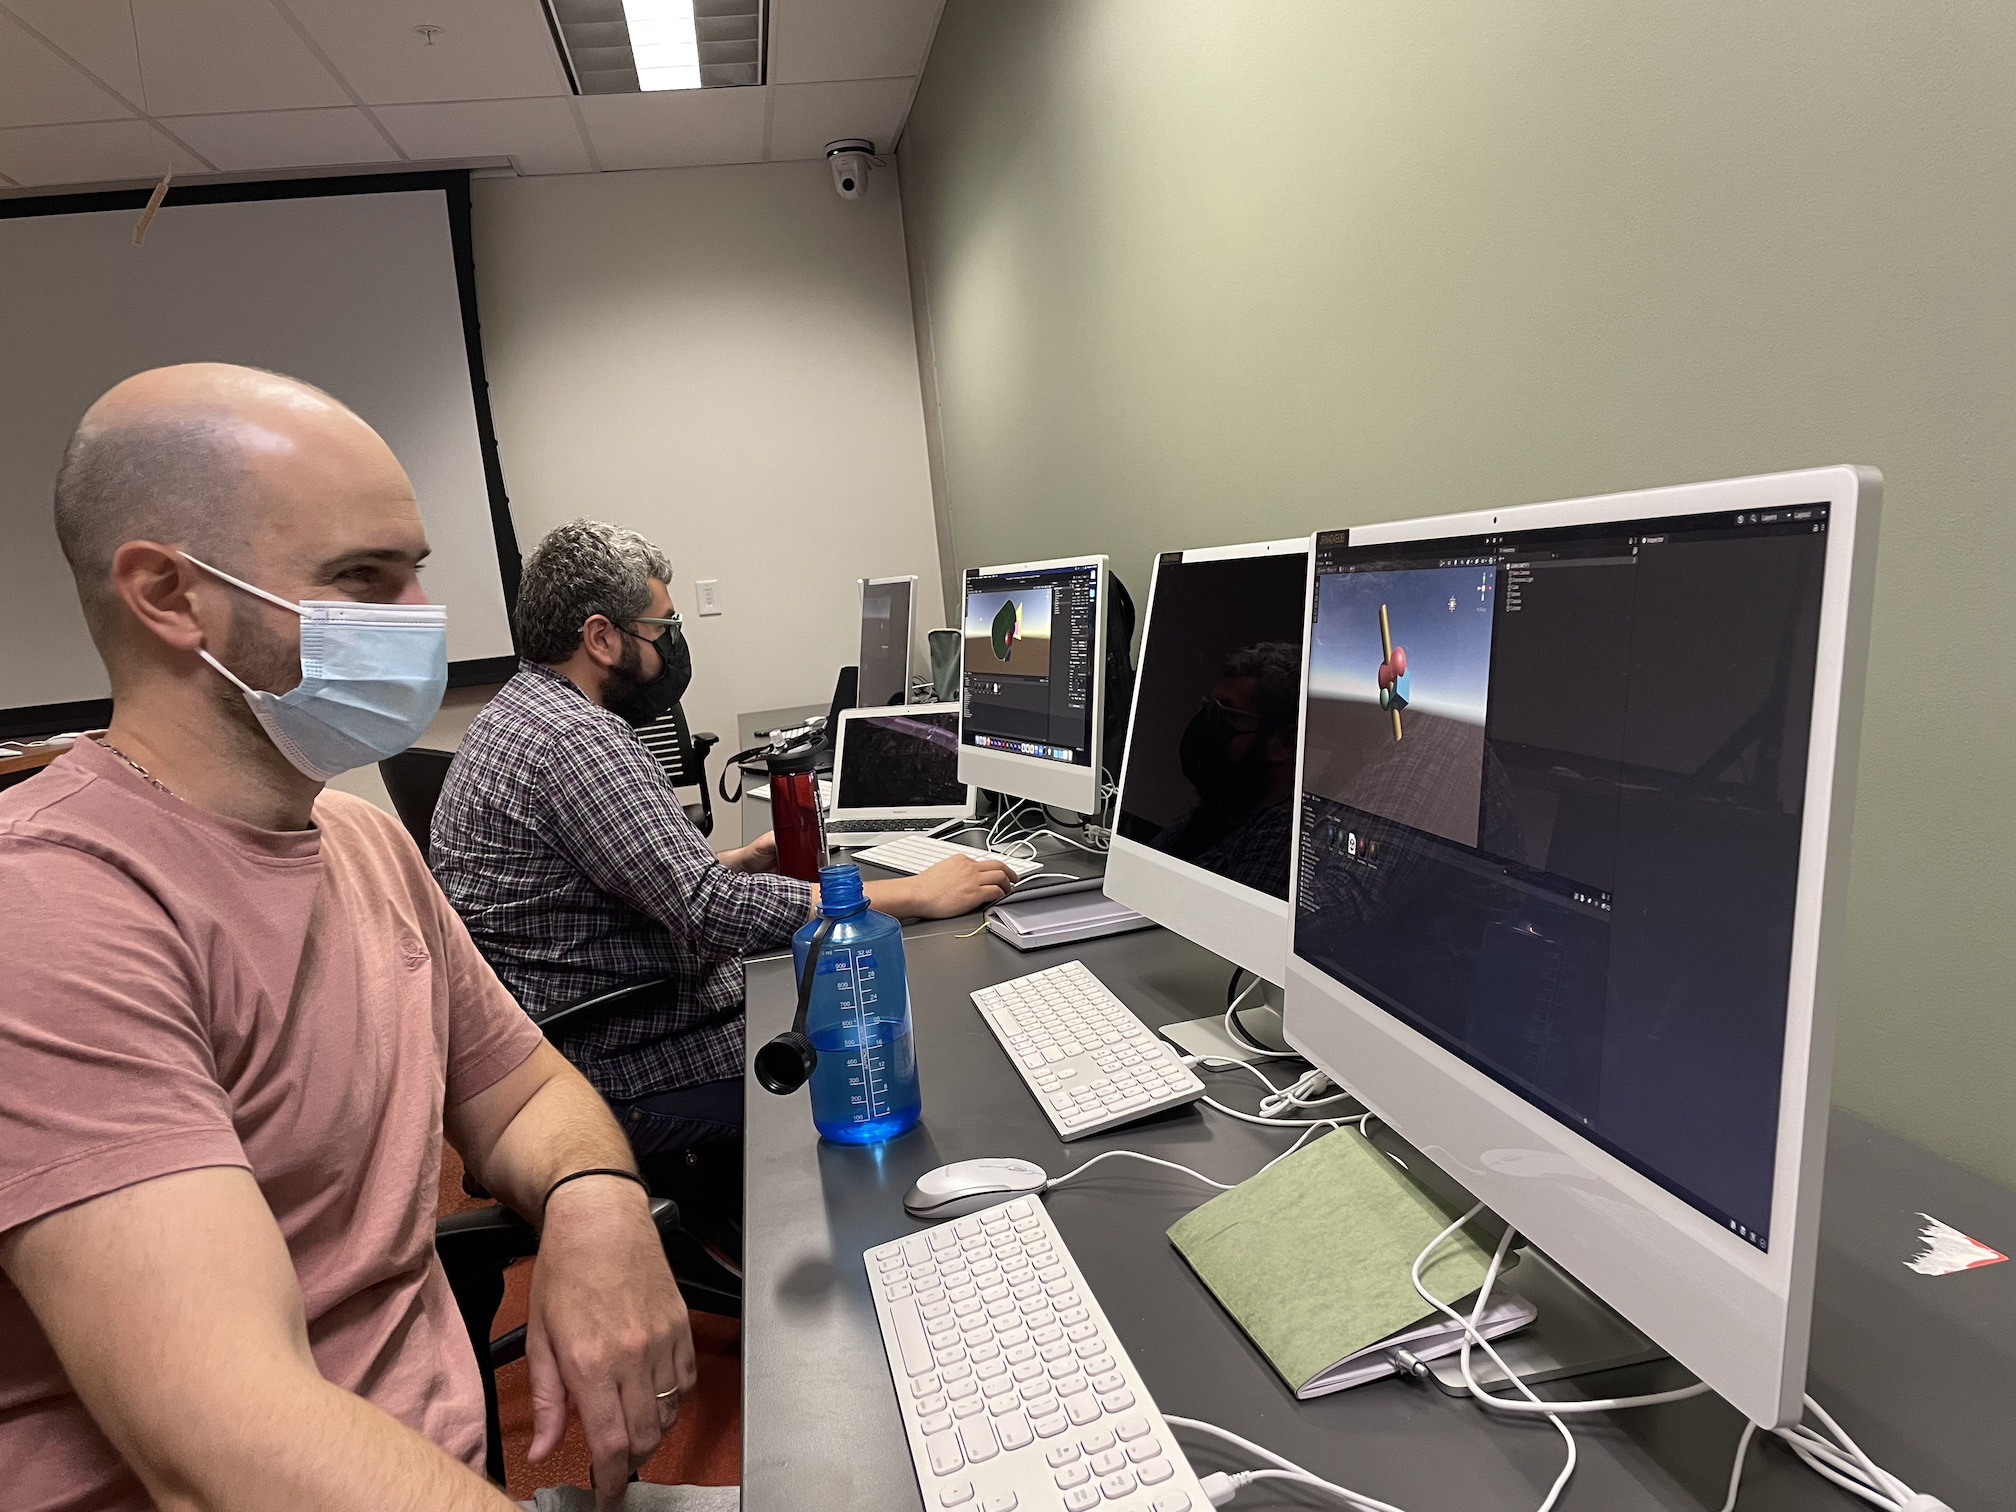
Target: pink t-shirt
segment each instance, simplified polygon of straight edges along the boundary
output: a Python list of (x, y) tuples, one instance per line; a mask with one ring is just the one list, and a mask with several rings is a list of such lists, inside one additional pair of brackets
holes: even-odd
[[(335, 792), (320, 796), (309, 832), (267, 832), (196, 809), (153, 786), (88, 738), (36, 777), (0, 795), (0, 1232), (133, 1183), (196, 1167), (237, 1166), (251, 1170), (291, 1250), (318, 1369), (474, 1467), (483, 1461), (483, 1402), (471, 1346), (433, 1248), (444, 1109), (493, 1085), (535, 1050), (541, 1035), (483, 962), (404, 830), (367, 802)], [(150, 1500), (80, 1404), (21, 1295), (0, 1275), (0, 1500), (17, 1512), (146, 1509)]]

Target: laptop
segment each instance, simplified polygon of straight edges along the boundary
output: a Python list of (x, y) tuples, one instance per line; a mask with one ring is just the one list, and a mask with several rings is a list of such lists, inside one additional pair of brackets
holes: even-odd
[(884, 708), (850, 709), (840, 712), (835, 744), (834, 795), (827, 827), (829, 845), (851, 847), (871, 846), (908, 835), (934, 832), (976, 818), (977, 792), (957, 779), (959, 704), (950, 702)]

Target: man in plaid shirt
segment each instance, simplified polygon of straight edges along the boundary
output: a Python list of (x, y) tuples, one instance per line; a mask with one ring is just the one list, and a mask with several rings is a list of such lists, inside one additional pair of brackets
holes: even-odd
[[(474, 721), (447, 776), (432, 824), (431, 867), (486, 959), (533, 1017), (639, 979), (661, 978), (664, 989), (648, 1004), (563, 1037), (560, 1047), (611, 1104), (639, 1155), (740, 1137), (742, 1112), (744, 954), (780, 947), (815, 910), (815, 888), (778, 872), (772, 836), (716, 856), (690, 821), (662, 769), (633, 733), (679, 701), (691, 667), (666, 584), (672, 569), (662, 552), (635, 532), (580, 519), (551, 531), (525, 563), (516, 612), (521, 668)], [(868, 883), (870, 906), (899, 917), (952, 917), (1005, 897), (1014, 879), (1003, 863), (959, 857), (917, 876)]]

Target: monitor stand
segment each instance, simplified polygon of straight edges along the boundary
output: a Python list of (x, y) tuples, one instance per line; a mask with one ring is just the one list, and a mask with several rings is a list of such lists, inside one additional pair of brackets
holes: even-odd
[[(1221, 1013), (1161, 1027), (1159, 1032), (1189, 1054), (1213, 1059), (1248, 1062), (1269, 1058), (1232, 1039), (1225, 1031), (1225, 1014)], [(1238, 1024), (1254, 1039), (1269, 1048), (1272, 1054), (1293, 1054), (1282, 1033), (1283, 988), (1263, 980), (1259, 995), (1249, 995), (1238, 1013)]]
[[(1517, 1250), (1518, 1264), (1508, 1269), (1499, 1288), (1532, 1302), (1538, 1315), (1526, 1328), (1492, 1341), (1504, 1361), (1529, 1385), (1664, 1359), (1665, 1352), (1542, 1253), (1526, 1245)], [(1459, 1350), (1427, 1362), (1425, 1368), (1443, 1392), (1467, 1397)], [(1472, 1349), (1471, 1373), (1480, 1388), (1516, 1395), (1503, 1372), (1482, 1349)]]

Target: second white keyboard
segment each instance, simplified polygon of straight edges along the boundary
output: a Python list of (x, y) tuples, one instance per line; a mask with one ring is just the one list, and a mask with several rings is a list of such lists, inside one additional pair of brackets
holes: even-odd
[(864, 1253), (879, 1324), (925, 1508), (932, 1512), (1210, 1512), (1210, 1502), (1041, 1203), (1027, 1196), (876, 1247)]
[(1206, 1090), (1169, 1045), (1148, 1030), (1080, 961), (1071, 962), (973, 992), (971, 998), (1063, 1140), (1070, 1141), (1194, 1100)]
[(907, 836), (858, 851), (853, 859), (867, 862), (893, 871), (916, 875), (953, 856), (966, 855), (976, 859), (1000, 861), (1011, 869), (1018, 882), (1043, 869), (1043, 862), (1003, 855), (977, 847), (958, 845), (933, 836)]

